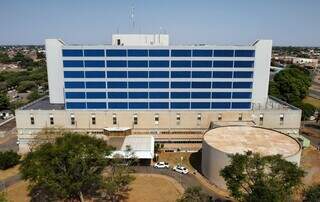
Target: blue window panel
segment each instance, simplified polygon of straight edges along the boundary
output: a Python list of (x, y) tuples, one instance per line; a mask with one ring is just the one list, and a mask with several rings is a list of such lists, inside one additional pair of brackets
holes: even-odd
[(211, 107), (213, 109), (230, 109), (231, 103), (229, 102), (212, 102)]
[(189, 109), (190, 107), (190, 103), (188, 102), (171, 102), (170, 105), (171, 109)]
[(82, 71), (64, 71), (64, 78), (84, 78), (84, 72)]
[(86, 109), (86, 103), (84, 102), (66, 102), (66, 108), (69, 109)]
[(253, 78), (253, 72), (251, 71), (237, 71), (239, 72), (234, 72), (234, 78)]
[(215, 99), (230, 99), (231, 97), (231, 92), (212, 92), (212, 98)]
[(169, 61), (167, 60), (157, 60), (151, 61), (150, 59), (149, 63), (149, 67), (169, 67)]
[(214, 50), (214, 57), (233, 57), (234, 55), (234, 50)]
[(210, 98), (211, 97), (210, 92), (192, 92), (191, 94), (191, 98), (200, 98), (198, 99), (205, 98)]
[(164, 99), (169, 98), (169, 93), (167, 92), (149, 92), (149, 98), (154, 99)]
[(148, 92), (129, 92), (129, 98), (136, 99), (148, 98)]
[(65, 88), (85, 88), (85, 83), (83, 82), (65, 82)]
[(114, 60), (110, 61), (107, 61), (107, 67), (127, 67), (127, 61), (123, 60)]
[(108, 108), (111, 109), (127, 109), (128, 107), (128, 103), (124, 102), (109, 102), (108, 104)]
[(233, 72), (231, 71), (213, 71), (213, 73), (212, 77), (215, 78), (232, 78), (233, 76)]
[(148, 88), (148, 82), (129, 82), (129, 88)]
[(233, 88), (241, 89), (245, 89), (252, 88), (252, 82), (234, 82), (233, 84)]
[(252, 93), (250, 92), (233, 92), (232, 97), (232, 98), (239, 99), (251, 99), (252, 95)]
[(211, 88), (211, 82), (192, 82), (192, 88)]
[(85, 99), (85, 92), (67, 92), (65, 93), (66, 99)]
[(86, 95), (88, 99), (102, 99), (106, 98), (106, 92), (87, 92)]
[(193, 57), (212, 57), (212, 50), (193, 50)]
[(83, 67), (84, 65), (82, 60), (64, 60), (63, 62), (63, 66), (66, 67)]
[(235, 52), (235, 56), (238, 57), (255, 57), (255, 50), (236, 50)]
[(171, 88), (190, 88), (190, 82), (171, 82)]
[(169, 103), (167, 102), (150, 102), (149, 104), (149, 108), (152, 109), (169, 109)]
[(191, 57), (191, 50), (171, 50), (171, 57)]
[(101, 49), (86, 49), (88, 50), (84, 50), (84, 56), (89, 57), (104, 57), (104, 53), (105, 51)]
[(169, 82), (149, 82), (149, 88), (169, 88)]
[(127, 78), (127, 72), (125, 71), (107, 71), (107, 77), (110, 78)]
[(152, 57), (168, 57), (169, 55), (169, 50), (155, 49), (151, 49), (153, 50), (149, 50), (149, 56)]
[(148, 50), (138, 49), (129, 49), (128, 52), (128, 56), (135, 57), (147, 57), (148, 55)]
[(239, 68), (253, 68), (254, 66), (254, 61), (235, 61), (234, 67)]
[(73, 49), (63, 49), (62, 52), (63, 57), (82, 57), (83, 55), (83, 50)]
[(171, 61), (171, 67), (191, 67), (191, 61), (179, 60), (174, 60), (176, 61)]
[(86, 82), (86, 88), (106, 88), (106, 83), (104, 82)]
[(142, 60), (138, 60), (134, 61), (128, 61), (128, 67), (148, 67), (148, 61)]
[(130, 102), (129, 105), (129, 109), (148, 109), (148, 103), (146, 102)]
[(169, 78), (169, 72), (167, 71), (149, 71), (149, 78)]
[(251, 107), (251, 102), (232, 102), (232, 109), (250, 109)]
[(191, 102), (191, 109), (210, 109), (210, 102)]
[(103, 60), (90, 60), (92, 61), (87, 60), (86, 62), (85, 60), (85, 67), (105, 67), (105, 61)]
[(212, 88), (232, 88), (232, 82), (213, 82), (212, 84)]
[(192, 61), (192, 67), (212, 67), (212, 61)]
[(113, 99), (120, 99), (127, 98), (127, 92), (108, 92), (108, 98)]
[(105, 78), (105, 72), (103, 71), (86, 71), (85, 74), (86, 78)]
[(190, 98), (190, 92), (171, 92), (171, 98), (180, 99)]
[(87, 109), (106, 109), (106, 103), (104, 102), (87, 102)]
[(129, 71), (128, 74), (128, 78), (148, 78), (148, 71)]
[(110, 88), (127, 88), (127, 82), (108, 82), (107, 87)]
[(213, 67), (222, 67), (220, 68), (227, 67), (233, 67), (233, 61), (219, 61), (217, 60), (213, 62)]
[(191, 76), (191, 72), (189, 71), (171, 71), (171, 78), (190, 78)]
[(123, 49), (115, 49), (111, 50), (106, 50), (106, 56), (109, 57), (123, 57), (127, 56), (127, 51)]
[(192, 78), (211, 78), (211, 71), (193, 71), (192, 74)]

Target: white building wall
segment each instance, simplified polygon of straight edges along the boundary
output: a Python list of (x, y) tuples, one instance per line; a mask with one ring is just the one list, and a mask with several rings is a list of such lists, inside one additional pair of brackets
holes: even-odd
[(47, 69), (48, 79), (49, 93), (50, 103), (55, 104), (63, 104), (64, 102), (64, 76), (63, 71), (62, 58), (61, 47), (64, 45), (63, 42), (57, 39), (46, 39), (45, 43), (46, 51), (46, 55)]

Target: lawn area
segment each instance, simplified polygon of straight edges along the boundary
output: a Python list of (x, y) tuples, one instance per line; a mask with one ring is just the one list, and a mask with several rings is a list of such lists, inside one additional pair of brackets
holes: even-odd
[(18, 174), (19, 172), (19, 167), (18, 165), (16, 166), (15, 167), (4, 170), (0, 170), (0, 180), (3, 180), (7, 178)]
[(312, 104), (314, 106), (318, 108), (320, 108), (320, 100), (318, 99), (316, 99), (308, 96), (302, 100), (304, 101), (302, 102)]

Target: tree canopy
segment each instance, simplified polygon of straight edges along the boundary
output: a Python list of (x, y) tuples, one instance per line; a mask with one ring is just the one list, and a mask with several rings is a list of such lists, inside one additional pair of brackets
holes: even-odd
[(202, 191), (201, 187), (195, 186), (193, 187), (188, 187), (185, 191), (181, 198), (176, 201), (178, 202), (205, 202), (209, 201), (209, 196)]
[(0, 93), (0, 110), (7, 109), (9, 108), (9, 104), (10, 105), (8, 96), (4, 93)]
[(259, 154), (255, 154), (248, 152), (245, 154), (236, 154), (231, 156), (231, 164), (220, 171), (220, 175), (225, 179), (227, 187), (233, 197), (237, 200), (247, 202), (247, 201), (254, 202), (277, 202), (290, 201), (294, 189), (302, 184), (301, 179), (304, 175), (304, 171), (297, 166), (297, 165), (282, 159), (280, 155), (268, 156), (262, 156)]
[(304, 194), (304, 198), (303, 201), (306, 202), (319, 202), (320, 200), (320, 184), (319, 184), (312, 186), (307, 189)]

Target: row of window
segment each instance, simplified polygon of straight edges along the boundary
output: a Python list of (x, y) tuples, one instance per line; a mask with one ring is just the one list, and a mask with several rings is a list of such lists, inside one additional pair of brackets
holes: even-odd
[(172, 49), (170, 55), (170, 50), (166, 49), (149, 49), (151, 50), (143, 49), (111, 49), (107, 50), (101, 49), (87, 49), (83, 50), (79, 49), (63, 49), (62, 52), (63, 57), (105, 57), (103, 56), (112, 57), (127, 57), (125, 56), (132, 57), (170, 57), (168, 56), (175, 57), (219, 57), (255, 57), (255, 50), (212, 50), (206, 49), (208, 50), (200, 49), (195, 50), (185, 49)]
[(79, 88), (107, 88), (111, 89), (132, 88), (140, 89), (143, 88), (150, 88), (154, 89), (165, 88), (169, 88), (169, 84), (171, 88), (224, 88), (247, 89), (251, 89), (252, 87), (252, 82), (169, 82), (155, 82), (117, 82), (119, 81), (111, 82), (101, 82), (93, 81), (91, 82), (72, 81), (68, 82), (65, 82), (65, 87), (66, 89)]
[(128, 102), (107, 102), (109, 103), (103, 102), (66, 102), (66, 109), (123, 109), (251, 109), (251, 102), (169, 102)]
[(172, 72), (166, 71), (106, 71), (108, 72), (102, 71), (64, 71), (64, 78), (121, 78), (253, 78), (253, 71), (213, 71), (176, 71), (170, 71)]
[(249, 92), (193, 92), (138, 92), (84, 92), (66, 92), (65, 95), (66, 99), (103, 99), (107, 98), (112, 99), (127, 99), (125, 98), (134, 99), (167, 99), (171, 98), (176, 99), (186, 99), (191, 98), (200, 99), (204, 98), (223, 99), (251, 99), (253, 93)]
[(215, 61), (207, 60), (170, 60), (172, 61), (166, 60), (154, 60), (150, 61), (146, 60), (106, 60), (108, 61), (100, 60), (63, 60), (63, 66), (67, 68), (78, 67), (123, 67), (121, 68), (128, 67), (138, 68), (151, 67), (157, 68), (174, 67), (178, 68), (183, 67), (196, 67), (200, 68), (205, 67), (230, 68), (234, 67), (237, 68), (252, 68), (254, 65), (254, 61), (249, 60), (245, 61), (219, 60), (213, 60)]

